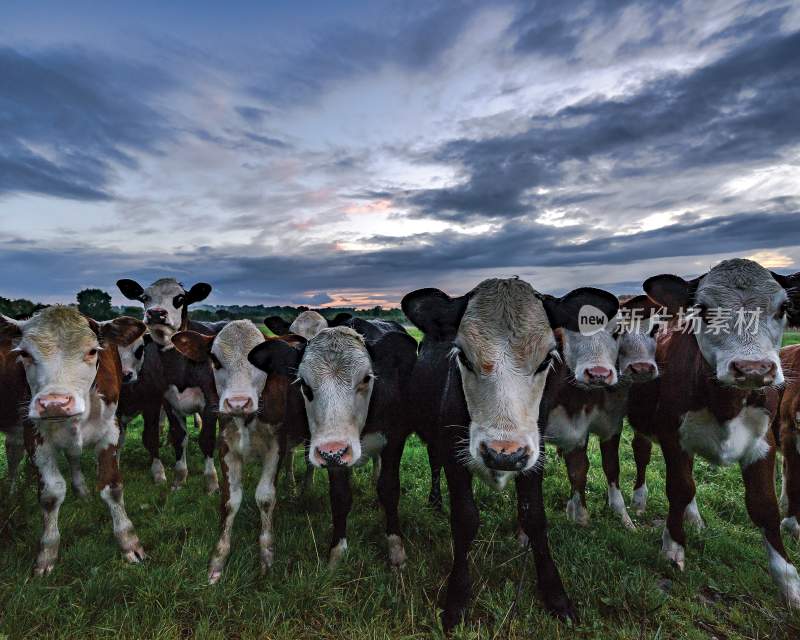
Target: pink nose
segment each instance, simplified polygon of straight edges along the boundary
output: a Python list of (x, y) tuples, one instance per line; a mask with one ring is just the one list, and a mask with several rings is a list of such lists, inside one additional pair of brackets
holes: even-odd
[(771, 383), (775, 376), (777, 368), (775, 363), (770, 360), (734, 360), (731, 365), (734, 375), (738, 380), (754, 383), (765, 384)]
[(226, 408), (231, 411), (246, 411), (251, 408), (253, 404), (251, 398), (248, 396), (232, 396), (227, 398), (224, 403)]
[(38, 397), (35, 404), (36, 413), (42, 418), (66, 417), (72, 415), (75, 409), (75, 399), (72, 395), (64, 394), (46, 394)]
[(593, 384), (611, 384), (613, 377), (613, 371), (607, 368), (598, 366), (586, 369), (584, 374), (585, 382)]
[(317, 446), (315, 452), (318, 462), (323, 466), (345, 466), (353, 463), (352, 451), (351, 447), (346, 442), (340, 441), (330, 441)]
[(655, 367), (652, 363), (648, 362), (633, 362), (628, 365), (628, 368), (633, 375), (640, 376), (651, 375), (655, 373)]

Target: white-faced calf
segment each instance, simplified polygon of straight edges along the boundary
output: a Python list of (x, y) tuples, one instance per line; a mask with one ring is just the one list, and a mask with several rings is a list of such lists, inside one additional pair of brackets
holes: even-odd
[(27, 409), (25, 435), (27, 451), (37, 470), (39, 479), (39, 497), (44, 519), (44, 529), (35, 568), (36, 575), (48, 574), (53, 568), (58, 554), (59, 541), (58, 514), (66, 492), (66, 485), (57, 463), (57, 452), (64, 451), (68, 458), (78, 459), (84, 447), (94, 446), (98, 462), (97, 486), (110, 511), (114, 531), (125, 558), (135, 563), (146, 557), (125, 510), (121, 475), (119, 471), (116, 452), (120, 435), (115, 416), (121, 385), (121, 365), (116, 346), (130, 344), (144, 333), (146, 327), (140, 321), (124, 317), (100, 324), (83, 316), (73, 308), (56, 306), (47, 308), (25, 321), (17, 321), (0, 316), (0, 334), (17, 342), (15, 352), (23, 364), (31, 396)]

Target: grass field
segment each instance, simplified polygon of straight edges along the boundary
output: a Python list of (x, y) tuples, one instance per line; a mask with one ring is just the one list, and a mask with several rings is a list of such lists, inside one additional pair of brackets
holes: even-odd
[[(441, 635), (437, 618), (451, 559), (448, 518), (427, 508), (429, 474), (425, 449), (415, 437), (409, 441), (403, 461), (401, 511), (409, 561), (401, 571), (387, 567), (382, 518), (367, 468), (354, 471), (354, 505), (349, 522), (349, 555), (336, 571), (327, 571), (325, 562), (330, 528), (326, 477), (320, 472), (307, 496), (291, 498), (281, 477), (275, 527), (277, 560), (269, 576), (259, 576), (257, 544), (259, 517), (253, 497), (257, 468), (248, 467), (245, 496), (235, 528), (233, 550), (223, 582), (211, 588), (205, 583), (207, 561), (218, 532), (218, 496), (205, 496), (195, 432), (190, 449), (190, 481), (179, 493), (151, 483), (139, 422), (133, 424), (123, 455), (126, 507), (151, 558), (140, 567), (125, 564), (116, 548), (105, 506), (96, 494), (82, 501), (69, 492), (61, 512), (61, 554), (54, 573), (45, 579), (32, 579), (30, 573), (42, 525), (32, 480), (22, 480), (21, 490), (12, 497), (0, 480), (0, 638), (78, 637), (235, 638), (421, 638)], [(686, 573), (681, 573), (657, 559), (666, 507), (663, 460), (656, 450), (649, 478), (650, 504), (635, 533), (625, 531), (604, 505), (604, 482), (596, 443), (592, 441), (589, 492), (590, 527), (583, 530), (567, 522), (563, 509), (570, 490), (562, 462), (549, 450), (544, 484), (553, 551), (567, 588), (579, 608), (581, 623), (571, 628), (551, 620), (538, 605), (532, 560), (517, 547), (513, 534), (514, 490), (499, 494), (475, 484), (482, 523), (472, 554), (474, 598), (466, 626), (455, 631), (454, 638), (800, 638), (800, 615), (787, 613), (768, 575), (760, 534), (752, 527), (745, 512), (739, 470), (696, 463), (699, 506), (709, 528), (689, 534)], [(634, 473), (629, 432), (625, 430), (622, 481), (628, 502)], [(94, 465), (88, 453), (83, 464), (89, 482), (94, 479)], [(800, 563), (798, 542), (786, 540), (793, 561)], [(515, 613), (511, 614), (519, 581), (523, 583)], [(0, 452), (0, 477), (6, 476), (4, 454)], [(295, 462), (298, 473), (304, 468), (298, 452)], [(796, 333), (786, 340), (800, 342)]]

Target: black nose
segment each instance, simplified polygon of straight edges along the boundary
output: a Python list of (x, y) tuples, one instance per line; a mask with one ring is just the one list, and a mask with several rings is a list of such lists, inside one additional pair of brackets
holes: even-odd
[(163, 309), (157, 308), (152, 308), (147, 310), (146, 314), (146, 318), (149, 323), (165, 323), (167, 319), (167, 311)]
[(481, 442), (479, 450), (486, 466), (491, 469), (507, 471), (519, 471), (523, 469), (527, 463), (529, 458), (529, 447), (522, 445), (514, 444), (504, 441)]
[(127, 384), (131, 382), (133, 378), (133, 374), (132, 372), (128, 372), (123, 375), (123, 380), (122, 380), (124, 384)]
[(349, 459), (348, 452), (349, 454), (350, 449), (349, 445), (336, 450), (327, 450), (324, 448), (317, 448), (317, 452), (324, 462), (324, 466), (338, 467), (339, 466), (346, 466)]

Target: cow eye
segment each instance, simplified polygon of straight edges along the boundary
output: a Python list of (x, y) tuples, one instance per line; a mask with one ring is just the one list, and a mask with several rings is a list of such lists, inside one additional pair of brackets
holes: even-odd
[(92, 348), (87, 352), (87, 356), (90, 357), (95, 357), (98, 353), (98, 349), (96, 348)]
[(780, 320), (784, 318), (787, 313), (790, 309), (790, 303), (788, 300), (783, 302), (783, 303), (779, 308), (776, 314), (776, 318)]
[(24, 360), (33, 360), (31, 354), (27, 351), (23, 349), (18, 349), (17, 352), (18, 356), (22, 358)]
[(364, 387), (368, 386), (369, 383), (372, 378), (372, 374), (366, 374), (359, 386), (364, 386)]
[(312, 388), (308, 385), (304, 379), (301, 379), (301, 390), (306, 399), (310, 402), (313, 401), (313, 392)]
[(182, 306), (186, 297), (182, 294), (178, 294), (180, 295), (176, 295), (173, 299), (173, 305), (176, 309)]
[(538, 374), (546, 370), (550, 365), (555, 355), (555, 350), (551, 350), (545, 357), (536, 370), (534, 374)]
[(457, 356), (461, 364), (469, 371), (474, 373), (474, 368), (462, 349), (457, 347)]
[(213, 353), (210, 353), (209, 356), (210, 359), (214, 368), (214, 369), (219, 370), (223, 367), (222, 363), (219, 360)]
[(144, 351), (144, 345), (140, 345), (134, 352), (134, 356), (137, 360), (142, 358)]

